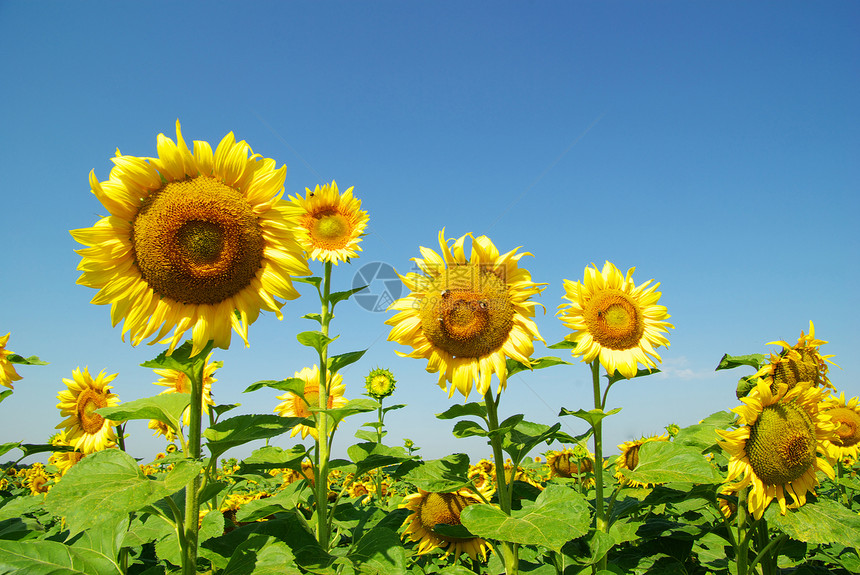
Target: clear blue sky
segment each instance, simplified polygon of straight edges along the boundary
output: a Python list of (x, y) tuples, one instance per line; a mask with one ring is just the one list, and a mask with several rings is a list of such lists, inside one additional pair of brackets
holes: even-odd
[[(0, 215), (0, 336), (11, 330), (10, 350), (50, 361), (50, 367), (21, 367), (15, 394), (0, 405), (0, 441), (44, 442), (60, 419), (55, 396), (76, 366), (119, 373), (114, 389), (124, 401), (156, 393), (152, 371), (137, 366), (161, 351), (160, 346), (131, 348), (110, 325), (108, 307), (88, 304), (96, 291), (75, 284), (79, 259), (69, 229), (91, 226), (105, 211), (89, 191), (88, 172), (106, 180), (116, 147), (126, 154), (153, 157), (158, 132), (173, 137), (177, 117), (187, 140), (217, 142), (230, 130), (260, 153), (288, 166), (286, 190), (290, 195), (333, 179), (354, 189), (371, 218), (360, 259), (335, 270), (336, 289), (348, 289), (362, 264), (385, 261), (405, 274), (420, 245), (438, 249), (436, 235), (487, 234), (503, 252), (518, 246), (535, 255), (522, 261), (537, 281), (550, 284), (539, 300), (548, 310), (536, 320), (548, 344), (561, 340), (566, 331), (555, 315), (565, 279), (580, 280), (585, 266), (610, 260), (623, 270), (636, 265), (635, 281), (658, 280), (674, 324), (661, 374), (613, 387), (608, 405), (625, 409), (607, 422), (609, 446), (644, 434), (659, 433), (667, 423), (691, 424), (720, 409), (735, 408), (734, 382), (747, 371), (713, 373), (722, 354), (767, 353), (769, 340), (795, 340), (811, 319), (838, 365), (830, 378), (848, 397), (860, 394), (857, 215), (860, 210), (860, 113), (860, 5), (856, 2), (485, 2), (33, 3), (0, 1), (0, 165), (4, 179)], [(396, 357), (384, 322), (391, 313), (372, 313), (351, 302), (338, 309), (334, 353), (370, 347), (366, 357), (343, 374), (349, 398), (361, 396), (364, 375), (376, 365), (389, 367), (400, 380), (392, 401), (410, 406), (389, 416), (391, 444), (410, 436), (430, 458), (464, 450), (474, 457), (490, 454), (480, 441), (455, 440), (449, 422), (434, 419), (452, 403), (424, 370), (426, 361)], [(250, 382), (287, 377), (315, 360), (312, 352), (296, 343), (295, 333), (314, 327), (299, 316), (319, 309), (314, 295), (287, 303), (284, 322), (265, 314), (250, 328), (251, 347), (216, 353), (225, 365), (213, 390), (218, 403), (242, 402), (242, 413), (272, 413), (275, 391), (240, 394)], [(589, 369), (580, 362), (512, 378), (500, 407), (504, 415), (522, 412), (532, 421), (555, 423), (559, 407), (590, 407)], [(161, 447), (142, 422), (130, 426), (132, 453), (150, 457)], [(336, 454), (345, 454), (357, 418), (336, 437)], [(582, 432), (585, 424), (565, 417), (568, 432)]]

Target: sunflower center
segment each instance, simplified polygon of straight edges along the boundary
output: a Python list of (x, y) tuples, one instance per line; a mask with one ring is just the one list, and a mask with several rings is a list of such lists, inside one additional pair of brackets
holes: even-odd
[(77, 413), (81, 427), (86, 434), (95, 434), (101, 430), (105, 421), (103, 417), (95, 412), (95, 410), (108, 406), (105, 396), (91, 389), (86, 389), (80, 393), (77, 402)]
[(455, 493), (428, 493), (421, 504), (419, 512), (419, 518), (422, 526), (426, 529), (433, 532), (435, 536), (442, 540), (450, 542), (468, 540), (468, 538), (461, 538), (442, 535), (434, 531), (434, 527), (439, 524), (454, 525), (461, 525), (460, 514), (463, 508), (470, 504), (463, 496)]
[(133, 223), (132, 242), (136, 263), (144, 280), (158, 295), (188, 304), (216, 304), (237, 294), (249, 285), (262, 264), (264, 241), (258, 219), (242, 193), (210, 177), (199, 177), (168, 183), (145, 199)]
[(756, 423), (752, 426), (746, 448), (750, 464), (753, 470), (763, 483), (770, 485), (785, 485), (803, 476), (814, 463), (816, 455), (816, 439), (813, 425), (809, 417), (803, 409), (791, 403), (778, 403), (764, 407)]
[(795, 386), (798, 382), (812, 382), (818, 384), (818, 368), (817, 364), (811, 361), (802, 361), (794, 357), (784, 356), (778, 360), (774, 368), (774, 382), (771, 388), (774, 393), (778, 385), (782, 383), (786, 384), (789, 390)]
[(842, 447), (852, 447), (860, 442), (860, 416), (852, 409), (845, 407), (838, 407), (825, 411), (831, 418), (831, 420), (839, 426), (835, 431), (836, 437), (832, 438), (830, 442)]
[(583, 315), (589, 332), (597, 343), (604, 347), (616, 350), (623, 350), (630, 349), (638, 345), (644, 333), (645, 324), (641, 311), (634, 300), (627, 294), (619, 290), (613, 289), (607, 289), (596, 294), (585, 306)]
[(387, 396), (391, 389), (391, 379), (386, 375), (382, 374), (373, 377), (370, 382), (371, 393), (378, 396)]
[(335, 209), (328, 209), (313, 215), (309, 231), (314, 245), (323, 249), (338, 249), (343, 247), (350, 240), (352, 228), (348, 219)]
[(625, 468), (631, 470), (635, 470), (638, 465), (639, 461), (639, 452), (642, 444), (637, 444), (632, 446), (626, 451), (624, 455), (625, 461)]
[(514, 311), (505, 281), (490, 269), (461, 263), (450, 267), (433, 280), (421, 304), (420, 315), (424, 334), (435, 346), (444, 350), (454, 357), (476, 358), (488, 355), (497, 350), (505, 343), (513, 326)]
[(590, 459), (586, 459), (578, 460), (573, 453), (560, 453), (553, 461), (551, 465), (554, 471), (560, 476), (570, 478), (581, 473), (588, 473), (594, 470)]

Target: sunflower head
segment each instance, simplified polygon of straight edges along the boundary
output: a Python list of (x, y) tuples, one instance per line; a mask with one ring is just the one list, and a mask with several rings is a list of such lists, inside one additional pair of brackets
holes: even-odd
[(108, 392), (113, 387), (108, 384), (114, 380), (117, 374), (107, 375), (102, 370), (95, 379), (89, 373), (86, 367), (82, 372), (79, 368), (74, 370), (72, 379), (62, 379), (66, 386), (58, 395), (59, 402), (57, 406), (66, 419), (55, 427), (64, 430), (66, 439), (77, 450), (87, 454), (110, 447), (115, 444), (116, 440), (113, 423), (96, 413), (97, 409), (114, 406), (119, 403), (118, 395)]
[[(49, 458), (49, 462), (57, 467), (60, 476), (63, 476), (70, 468), (81, 460), (85, 456), (82, 452), (76, 450), (72, 451), (61, 451), (53, 452)], [(51, 444), (59, 447), (64, 446), (72, 446), (66, 435), (66, 430), (61, 430), (51, 439)]]
[(12, 383), (21, 379), (21, 377), (16, 371), (13, 364), (6, 358), (14, 353), (6, 349), (6, 345), (11, 334), (11, 332), (4, 336), (0, 336), (0, 384), (10, 389), (14, 389)]
[(843, 391), (838, 397), (828, 396), (821, 407), (824, 414), (828, 415), (833, 423), (837, 426), (832, 437), (824, 442), (824, 446), (831, 459), (840, 460), (847, 458), (855, 460), (860, 456), (860, 398), (854, 397), (846, 402)]
[(359, 244), (369, 221), (368, 214), (360, 209), (362, 202), (353, 196), (353, 186), (340, 195), (336, 182), (325, 184), (322, 188), (318, 186), (312, 191), (306, 187), (306, 196), (290, 197), (290, 213), (297, 223), (294, 229), (298, 240), (310, 259), (337, 264), (341, 261), (347, 261), (357, 256), (357, 251), (362, 251)]
[(396, 382), (393, 375), (389, 370), (381, 368), (376, 368), (369, 373), (365, 380), (365, 385), (368, 395), (375, 399), (380, 400), (393, 394)]
[(551, 451), (547, 453), (547, 464), (549, 468), (551, 477), (574, 478), (582, 482), (585, 487), (595, 484), (593, 477), (586, 478), (588, 474), (594, 474), (594, 463), (593, 456), (589, 453), (587, 449), (580, 445), (576, 445), (574, 449), (566, 448), (560, 451)]
[(789, 390), (800, 382), (810, 382), (815, 386), (833, 388), (827, 375), (829, 369), (828, 364), (832, 355), (821, 355), (820, 346), (828, 342), (816, 339), (814, 331), (814, 324), (810, 320), (810, 328), (808, 336), (802, 332), (796, 344), (792, 345), (784, 341), (771, 342), (767, 345), (780, 345), (783, 349), (777, 354), (771, 354), (768, 363), (755, 374), (759, 377), (769, 377), (772, 381), (772, 393), (776, 394), (778, 385), (785, 384)]
[(109, 180), (100, 183), (93, 172), (89, 173), (92, 191), (111, 215), (101, 219), (93, 227), (70, 231), (75, 240), (87, 247), (76, 252), (81, 256), (79, 284), (100, 290), (91, 303), (111, 305), (111, 318), (114, 325), (124, 318), (123, 337), (128, 333), (134, 346), (146, 339), (169, 342), (171, 353), (188, 329), (192, 330), (194, 356), (212, 339), (216, 347), (229, 348), (232, 327), (247, 343), (247, 326), (255, 321), (261, 309), (275, 312), (281, 318), (279, 298), (294, 299), (300, 294), (292, 287), (291, 276), (311, 273), (292, 232), (295, 223), (285, 211), (286, 205), (281, 199), (286, 167), (275, 169), (275, 161), (255, 155), (244, 141), (237, 142), (230, 132), (213, 152), (208, 142), (194, 141), (192, 150), (186, 145), (177, 120), (175, 142), (160, 133), (157, 140), (158, 158), (116, 155)]
[(467, 257), (465, 250), (466, 235), (449, 244), (442, 229), (439, 235), (440, 255), (427, 248), (420, 248), (423, 259), (413, 259), (422, 273), (411, 273), (400, 277), (412, 294), (395, 302), (388, 308), (400, 312), (386, 322), (393, 327), (388, 339), (414, 348), (410, 354), (397, 353), (403, 356), (428, 359), (427, 371), (439, 374), (439, 384), (444, 390), (450, 382), (449, 397), (459, 390), (466, 399), (474, 386), (482, 396), (489, 390), (493, 372), (499, 378), (499, 392), (505, 388), (507, 375), (506, 359), (511, 358), (528, 365), (535, 338), (543, 341), (532, 318), (536, 303), (529, 301), (530, 297), (541, 292), (546, 286), (532, 282), (529, 272), (518, 267), (518, 262), (526, 253), (516, 253), (518, 248), (502, 255), (485, 235), (471, 241), (471, 256)]
[(623, 484), (635, 487), (647, 487), (652, 484), (643, 483), (630, 479), (625, 478), (622, 472), (623, 469), (631, 470), (635, 470), (639, 463), (639, 452), (643, 444), (653, 441), (669, 441), (669, 434), (663, 434), (665, 435), (644, 437), (638, 440), (629, 441), (619, 445), (618, 447), (621, 453), (616, 459), (615, 465), (616, 469), (615, 477)]
[[(304, 368), (300, 371), (295, 373), (294, 377), (301, 379), (304, 383), (304, 390), (302, 396), (289, 392), (276, 397), (283, 402), (278, 404), (274, 411), (284, 417), (298, 417), (314, 419), (314, 413), (310, 408), (319, 408), (320, 375), (319, 368), (315, 365), (311, 368)], [(348, 402), (343, 396), (346, 387), (342, 382), (342, 376), (338, 373), (333, 375), (329, 373), (328, 378), (329, 392), (328, 409), (343, 407)], [(298, 425), (291, 430), (291, 438), (301, 432), (302, 438), (306, 438), (309, 434), (316, 440), (318, 436), (316, 426)]]
[(675, 326), (665, 321), (670, 317), (665, 306), (657, 305), (662, 293), (655, 290), (660, 284), (651, 285), (652, 279), (636, 287), (632, 278), (635, 268), (630, 268), (625, 276), (608, 260), (601, 271), (594, 265), (586, 267), (583, 282), (564, 280), (566, 294), (563, 298), (569, 301), (560, 305), (558, 314), (561, 320), (573, 332), (565, 338), (577, 344), (571, 353), (576, 357), (581, 355), (583, 362), (592, 362), (597, 358), (610, 375), (617, 371), (627, 378), (635, 377), (639, 364), (652, 369), (662, 360), (654, 348), (670, 344), (664, 333)]
[(466, 489), (451, 493), (441, 493), (429, 492), (419, 489), (418, 493), (406, 497), (401, 506), (413, 511), (404, 522), (405, 529), (404, 536), (408, 536), (410, 540), (418, 542), (418, 554), (424, 554), (436, 548), (446, 548), (445, 557), (454, 552), (456, 562), (462, 552), (467, 553), (473, 560), (477, 560), (479, 555), (485, 560), (487, 551), (490, 547), (486, 541), (477, 537), (460, 538), (438, 533), (435, 529), (437, 525), (461, 525), (460, 513), (466, 506), (481, 502), (480, 498)]

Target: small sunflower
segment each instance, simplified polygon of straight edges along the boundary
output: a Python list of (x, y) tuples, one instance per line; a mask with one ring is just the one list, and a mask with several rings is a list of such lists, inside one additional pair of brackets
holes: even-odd
[(67, 388), (58, 393), (59, 402), (57, 406), (66, 419), (55, 428), (65, 430), (65, 435), (68, 442), (85, 455), (108, 448), (115, 444), (117, 438), (113, 427), (113, 423), (95, 412), (99, 408), (116, 406), (119, 402), (118, 395), (108, 392), (113, 387), (108, 384), (114, 380), (117, 374), (107, 375), (102, 370), (94, 380), (85, 367), (82, 372), (79, 368), (74, 370), (72, 379), (62, 378)]
[(639, 482), (634, 480), (625, 478), (621, 469), (635, 470), (639, 463), (639, 453), (641, 446), (648, 442), (657, 441), (669, 441), (669, 435), (643, 437), (637, 440), (628, 441), (617, 446), (622, 453), (617, 457), (615, 462), (616, 470), (615, 476), (623, 485), (627, 485), (633, 487), (648, 487), (653, 484)]
[(835, 427), (830, 418), (819, 406), (825, 394), (824, 390), (812, 386), (811, 382), (801, 382), (789, 390), (785, 384), (778, 385), (776, 394), (772, 392), (772, 381), (763, 377), (748, 396), (741, 399), (744, 405), (731, 410), (738, 414), (738, 428), (732, 431), (716, 430), (722, 439), (719, 443), (730, 457), (726, 482), (741, 479), (726, 488), (734, 492), (751, 485), (747, 500), (750, 513), (758, 520), (773, 499), (777, 499), (784, 515), (788, 506), (795, 507), (805, 504), (807, 491), (814, 494), (814, 487), (819, 483), (815, 473), (820, 470), (830, 477), (834, 478), (834, 471), (829, 462), (817, 455), (819, 450), (823, 451), (823, 442), (834, 438)]
[(347, 492), (350, 497), (359, 499), (359, 504), (367, 503), (372, 500), (372, 494), (375, 490), (375, 486), (371, 483), (362, 481), (353, 481), (347, 488)]
[(810, 321), (809, 335), (805, 335), (802, 331), (797, 343), (792, 345), (784, 341), (769, 342), (768, 345), (780, 345), (783, 349), (779, 354), (771, 354), (768, 363), (757, 372), (756, 376), (762, 378), (771, 378), (773, 384), (772, 393), (776, 393), (776, 386), (780, 384), (786, 384), (789, 390), (799, 382), (809, 381), (815, 386), (835, 389), (828, 379), (828, 363), (835, 365), (829, 360), (834, 355), (822, 355), (819, 350), (820, 346), (829, 342), (815, 339), (814, 323)]
[[(79, 462), (85, 455), (81, 452), (76, 450), (74, 451), (61, 451), (53, 452), (49, 458), (49, 462), (58, 468), (60, 476), (63, 476), (71, 467)], [(51, 439), (51, 444), (57, 446), (72, 446), (66, 436), (66, 430), (62, 430)]]
[(153, 437), (164, 436), (167, 442), (174, 442), (177, 437), (175, 431), (167, 424), (159, 420), (151, 419), (148, 423), (148, 428), (154, 431)]
[(671, 345), (664, 334), (674, 325), (664, 321), (670, 317), (665, 306), (657, 305), (662, 293), (655, 290), (660, 284), (651, 285), (652, 279), (638, 286), (634, 284), (632, 276), (635, 268), (630, 268), (625, 276), (608, 260), (601, 271), (593, 264), (585, 269), (583, 282), (564, 281), (566, 294), (563, 298), (571, 301), (560, 305), (558, 314), (562, 322), (574, 332), (564, 338), (577, 344), (572, 351), (573, 356), (582, 356), (582, 361), (590, 363), (597, 358), (610, 375), (617, 371), (627, 378), (635, 377), (640, 363), (651, 370), (662, 360), (654, 348)]
[(281, 199), (286, 167), (275, 169), (276, 161), (255, 155), (245, 141), (236, 142), (231, 131), (213, 152), (208, 142), (194, 141), (193, 153), (187, 146), (176, 121), (177, 143), (159, 133), (157, 141), (158, 159), (116, 155), (109, 180), (101, 182), (90, 172), (90, 188), (110, 214), (97, 222), (93, 227), (70, 231), (75, 240), (88, 247), (76, 251), (81, 256), (79, 284), (100, 290), (91, 303), (111, 305), (111, 319), (114, 326), (124, 318), (123, 337), (128, 332), (133, 346), (147, 339), (169, 342), (170, 353), (191, 328), (194, 356), (212, 339), (216, 347), (229, 348), (232, 327), (247, 344), (248, 325), (256, 320), (262, 308), (282, 318), (280, 298), (290, 300), (299, 296), (290, 278), (311, 273), (291, 230), (295, 224), (285, 213), (286, 202)]
[(340, 195), (337, 185), (333, 180), (332, 185), (317, 186), (313, 192), (306, 187), (306, 197), (290, 197), (290, 208), (289, 212), (298, 223), (294, 229), (298, 241), (310, 259), (337, 264), (357, 256), (357, 252), (362, 250), (359, 244), (369, 219), (367, 212), (360, 210), (361, 201), (353, 196), (353, 186)]
[(12, 382), (23, 379), (16, 371), (13, 364), (6, 358), (14, 353), (5, 348), (5, 347), (12, 332), (0, 337), (0, 384), (10, 389), (14, 389)]
[(462, 236), (449, 246), (443, 230), (438, 234), (442, 256), (427, 248), (420, 248), (423, 259), (413, 258), (422, 273), (410, 273), (400, 278), (413, 293), (394, 302), (389, 309), (400, 312), (385, 322), (393, 327), (387, 339), (415, 348), (410, 354), (396, 352), (402, 356), (428, 359), (427, 372), (439, 373), (438, 385), (446, 390), (446, 381), (453, 384), (448, 389), (449, 398), (458, 390), (467, 399), (474, 384), (479, 394), (484, 395), (490, 387), (492, 374), (498, 376), (500, 393), (506, 386), (507, 371), (506, 358), (529, 364), (535, 338), (544, 342), (533, 319), (536, 303), (528, 299), (545, 289), (545, 284), (532, 283), (529, 271), (518, 267), (518, 261), (528, 252), (516, 253), (518, 248), (502, 255), (485, 235), (471, 241), (471, 256), (467, 258), (464, 247), (467, 236)]
[(389, 370), (381, 368), (376, 368), (370, 372), (365, 381), (365, 386), (369, 395), (375, 399), (380, 400), (393, 394), (396, 382), (393, 375)]
[[(161, 377), (154, 384), (168, 388), (158, 394), (183, 393), (191, 393), (191, 380), (184, 372), (173, 369), (153, 369), (154, 373)], [(202, 406), (204, 410), (209, 406), (215, 405), (211, 395), (212, 384), (218, 380), (213, 377), (215, 371), (223, 366), (223, 362), (211, 362), (212, 354), (207, 357), (204, 365), (203, 378)], [(165, 429), (169, 430), (169, 426), (155, 420), (151, 420), (149, 427), (157, 432), (153, 435), (165, 435), (168, 441), (173, 441), (176, 436), (172, 433), (164, 433)], [(190, 406), (183, 411), (183, 425), (189, 425), (190, 419)]]
[(412, 511), (403, 524), (406, 528), (403, 535), (418, 543), (418, 554), (423, 554), (437, 548), (446, 548), (445, 557), (453, 552), (455, 562), (463, 552), (467, 553), (473, 560), (477, 560), (479, 555), (485, 561), (490, 544), (478, 537), (460, 538), (440, 534), (435, 531), (436, 525), (461, 525), (460, 513), (466, 506), (481, 502), (480, 498), (465, 488), (453, 493), (441, 493), (429, 492), (419, 489), (418, 493), (405, 497), (400, 507), (406, 508)]
[(45, 471), (41, 464), (34, 464), (28, 471), (27, 469), (26, 477), (24, 482), (25, 486), (29, 488), (32, 495), (38, 495), (47, 493), (50, 489), (51, 485), (49, 483), (51, 479)]
[(829, 457), (834, 460), (842, 460), (847, 457), (856, 460), (860, 457), (860, 398), (854, 396), (847, 403), (844, 398), (844, 391), (838, 397), (828, 396), (820, 407), (823, 412), (830, 417), (831, 421), (837, 425), (834, 436), (827, 440), (823, 440), (823, 445)]
[(472, 482), (474, 486), (488, 501), (496, 491), (495, 474), (490, 474), (481, 467), (476, 465), (470, 465), (467, 476)]
[(550, 471), (550, 477), (575, 478), (586, 487), (594, 485), (595, 481), (593, 476), (594, 472), (594, 456), (585, 447), (578, 445), (573, 449), (565, 448), (560, 451), (549, 451), (547, 454), (547, 465)]
[[(308, 409), (319, 407), (319, 368), (315, 365), (311, 368), (304, 368), (293, 376), (304, 381), (304, 398), (291, 392), (276, 397), (283, 402), (278, 404), (274, 411), (284, 417), (291, 417), (314, 418), (313, 412)], [(329, 388), (328, 409), (343, 407), (348, 402), (343, 396), (346, 387), (342, 382), (342, 376), (338, 374), (330, 375)], [(316, 427), (304, 425), (298, 425), (292, 428), (291, 438), (300, 432), (303, 439), (310, 434), (314, 439), (318, 438)]]

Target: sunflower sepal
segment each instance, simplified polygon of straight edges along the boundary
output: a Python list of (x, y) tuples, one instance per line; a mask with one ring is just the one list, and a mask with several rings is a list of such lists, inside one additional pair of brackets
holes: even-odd
[(581, 419), (589, 423), (592, 427), (596, 425), (605, 418), (618, 413), (623, 409), (621, 408), (616, 408), (605, 412), (601, 409), (584, 410), (580, 409), (574, 412), (562, 407), (558, 415), (563, 416), (571, 415)]

